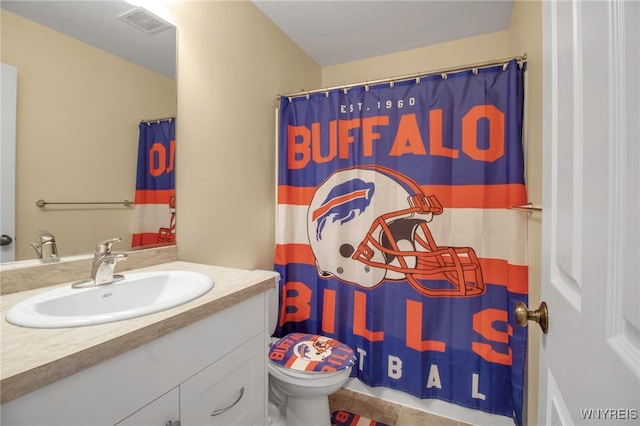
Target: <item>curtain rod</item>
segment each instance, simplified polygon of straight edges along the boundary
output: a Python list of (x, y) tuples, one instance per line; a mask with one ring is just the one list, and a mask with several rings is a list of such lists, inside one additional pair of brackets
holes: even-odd
[(464, 71), (470, 69), (488, 67), (503, 64), (515, 59), (519, 62), (523, 62), (527, 60), (526, 52), (524, 55), (477, 63), (422, 72), (394, 77), (362, 82), (319, 89), (299, 92), (283, 95), (277, 95), (277, 100), (283, 97), (291, 98), (303, 96), (316, 93), (326, 92), (337, 89), (347, 89), (359, 86), (381, 84), (408, 80), (421, 77), (425, 77), (433, 75)]
[(175, 116), (169, 116), (165, 117), (157, 118), (154, 119), (140, 120), (140, 123), (147, 123), (147, 124), (155, 122), (170, 120), (174, 120), (175, 118)]

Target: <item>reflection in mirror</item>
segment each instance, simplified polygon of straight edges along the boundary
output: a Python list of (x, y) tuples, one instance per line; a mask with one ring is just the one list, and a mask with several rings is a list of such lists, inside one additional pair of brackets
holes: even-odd
[[(176, 54), (176, 28), (171, 25), (145, 32), (118, 18), (137, 7), (122, 1), (2, 1), (0, 9), (2, 45), (1, 62), (17, 68), (15, 207), (16, 229), (14, 238), (15, 260), (35, 259), (37, 255), (29, 243), (38, 241), (37, 231), (44, 229), (55, 236), (59, 256), (65, 256), (92, 253), (99, 241), (122, 236), (123, 242), (113, 250), (125, 250), (130, 247), (135, 217), (135, 207), (121, 204), (67, 204), (36, 206), (37, 199), (49, 202), (118, 202), (135, 199), (139, 129), (140, 120), (174, 117), (176, 112), (175, 60)], [(166, 226), (170, 226), (170, 213), (167, 205)], [(146, 22), (143, 14), (139, 22)]]

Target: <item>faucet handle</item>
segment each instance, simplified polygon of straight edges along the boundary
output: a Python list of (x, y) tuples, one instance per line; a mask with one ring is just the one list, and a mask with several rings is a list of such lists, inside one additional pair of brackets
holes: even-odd
[(121, 242), (123, 238), (119, 237), (118, 237), (110, 239), (106, 240), (105, 240), (98, 243), (96, 247), (96, 254), (104, 255), (109, 254), (111, 253), (112, 245), (115, 243)]
[(37, 230), (36, 233), (40, 239), (40, 243), (43, 244), (49, 242), (55, 242), (55, 236), (51, 233), (45, 230)]

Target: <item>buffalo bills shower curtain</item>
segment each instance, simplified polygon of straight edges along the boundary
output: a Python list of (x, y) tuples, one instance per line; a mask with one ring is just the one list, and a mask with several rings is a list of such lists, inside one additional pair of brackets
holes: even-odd
[(281, 303), (276, 337), (292, 332), (316, 333), (338, 339), (353, 348), (359, 358), (351, 374), (367, 385), (393, 388), (421, 398), (435, 398), (472, 408), (513, 418), (516, 424), (522, 424), (526, 329), (516, 325), (512, 313), (517, 302), (527, 302), (528, 281), (526, 215), (508, 207), (526, 203), (522, 133), (525, 64), (513, 60), (502, 65), (381, 84), (281, 98), (279, 113), (279, 160), (275, 268), (281, 275)]
[(132, 237), (132, 247), (175, 243), (176, 219), (175, 164), (175, 118), (150, 122), (144, 121), (139, 123), (139, 134), (138, 159), (134, 213), (134, 229)]

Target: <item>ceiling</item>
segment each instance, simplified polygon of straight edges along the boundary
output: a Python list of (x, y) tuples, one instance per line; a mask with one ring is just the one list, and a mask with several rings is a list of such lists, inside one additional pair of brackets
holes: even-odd
[[(254, 4), (302, 49), (322, 67), (338, 64), (507, 29), (511, 15), (514, 0), (416, 0), (412, 1), (394, 0), (379, 1), (363, 0), (352, 1), (324, 0), (252, 0)], [(126, 2), (118, 0), (105, 1), (85, 0), (61, 1), (1, 0), (0, 7), (131, 61), (168, 77), (175, 78), (176, 29), (173, 27), (150, 35), (121, 20), (118, 16), (136, 7)]]
[(502, 30), (508, 29), (514, 0), (415, 0), (411, 1), (393, 0), (380, 1), (362, 0), (343, 1), (331, 0), (299, 0), (293, 1), (253, 0), (254, 4), (278, 26), (297, 44), (322, 67), (353, 61)]
[(0, 0), (0, 7), (4, 9), (103, 50), (107, 51), (165, 76), (175, 79), (176, 65), (176, 28), (170, 25), (164, 30), (151, 34), (145, 32), (120, 19), (119, 16), (133, 10), (136, 6), (120, 0), (103, 1), (87, 0), (50, 0), (46, 1), (26, 0)]

